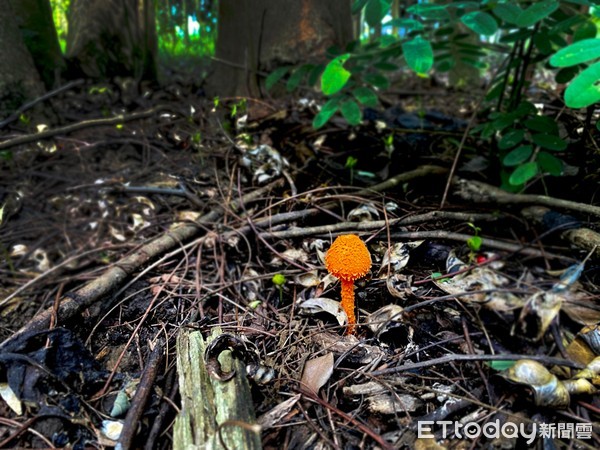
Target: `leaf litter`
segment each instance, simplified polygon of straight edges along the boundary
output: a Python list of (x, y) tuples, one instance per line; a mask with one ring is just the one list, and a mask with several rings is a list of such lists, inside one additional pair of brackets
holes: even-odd
[[(150, 396), (137, 432), (163, 443), (179, 403), (173, 341), (182, 328), (192, 328), (206, 335), (218, 325), (228, 337), (229, 346), (255, 376), (251, 391), (264, 447), (325, 448), (335, 441), (342, 448), (454, 448), (464, 442), (457, 432), (446, 435), (434, 425), (432, 439), (419, 435), (419, 422), (449, 420), (461, 423), (511, 422), (531, 430), (535, 423), (593, 424), (589, 438), (561, 439), (582, 448), (597, 442), (600, 339), (596, 249), (569, 247), (556, 233), (540, 239), (532, 219), (499, 200), (497, 209), (455, 196), (449, 209), (437, 210), (445, 177), (428, 175), (419, 152), (421, 140), (405, 141), (405, 154), (373, 153), (373, 142), (381, 140), (375, 124), (364, 124), (352, 140), (350, 130), (339, 127), (316, 135), (302, 126), (311, 122), (310, 107), (274, 116), (245, 130), (254, 140), (242, 147), (220, 127), (205, 127), (205, 120), (225, 121), (229, 114), (210, 113), (210, 103), (172, 92), (168, 112), (125, 124), (123, 129), (80, 130), (68, 139), (56, 138), (60, 148), (46, 154), (26, 146), (15, 151), (12, 170), (2, 169), (2, 190), (20, 201), (14, 209), (4, 211), (1, 243), (7, 257), (2, 263), (1, 302), (1, 414), (20, 424), (35, 416), (39, 435), (18, 433), (13, 425), (1, 425), (0, 445), (65, 445), (83, 440), (105, 446), (114, 444), (128, 428), (125, 386), (139, 386), (126, 396), (134, 402), (150, 353), (158, 348), (169, 356), (149, 388)], [(355, 283), (357, 336), (343, 334), (348, 319), (340, 305), (339, 284), (324, 269), (324, 255), (337, 235), (357, 233), (368, 245), (374, 263), (370, 274)], [(519, 448), (520, 437), (479, 438), (475, 448)], [(467, 247), (467, 239), (473, 236), (472, 222), (481, 230), (481, 251)], [(343, 163), (354, 154), (359, 165), (350, 187), (350, 173)], [(457, 215), (482, 215), (477, 222)], [(397, 175), (399, 182), (376, 187)], [(55, 106), (69, 108), (69, 96)], [(438, 145), (434, 134), (426, 147)], [(193, 138), (202, 125), (202, 139)], [(120, 419), (106, 419), (119, 410)]]

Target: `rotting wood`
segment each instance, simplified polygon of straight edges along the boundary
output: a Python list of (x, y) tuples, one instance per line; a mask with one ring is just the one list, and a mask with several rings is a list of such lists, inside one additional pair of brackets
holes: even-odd
[(216, 328), (206, 344), (200, 332), (183, 329), (177, 338), (177, 367), (181, 397), (181, 410), (175, 421), (173, 432), (173, 450), (191, 450), (195, 449), (210, 450), (261, 449), (260, 428), (256, 421), (249, 384), (245, 374), (245, 366), (242, 361), (232, 358), (229, 351), (222, 352), (219, 361), (225, 371), (235, 370), (235, 375), (231, 380), (223, 382), (210, 377), (205, 364), (204, 355), (207, 344), (220, 334), (220, 330)]

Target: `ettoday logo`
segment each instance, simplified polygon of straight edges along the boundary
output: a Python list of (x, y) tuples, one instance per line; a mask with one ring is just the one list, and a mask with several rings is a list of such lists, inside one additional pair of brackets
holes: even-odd
[(452, 421), (419, 421), (417, 433), (419, 438), (434, 438), (433, 426), (440, 429), (442, 440), (452, 436), (461, 439), (474, 439), (483, 436), (490, 439), (505, 438), (525, 438), (528, 445), (532, 444), (537, 437), (572, 439), (591, 439), (592, 423), (538, 423), (534, 422), (530, 424), (507, 422), (501, 424), (500, 419), (482, 424), (475, 422), (464, 423)]

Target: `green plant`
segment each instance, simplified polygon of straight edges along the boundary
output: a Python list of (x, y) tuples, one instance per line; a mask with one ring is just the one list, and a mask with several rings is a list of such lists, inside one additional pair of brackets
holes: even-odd
[(352, 156), (348, 156), (345, 164), (345, 168), (349, 169), (350, 173), (350, 182), (351, 186), (353, 184), (354, 170), (354, 169), (357, 164), (358, 160), (357, 158)]
[[(550, 59), (550, 64), (555, 67), (571, 69), (574, 68), (578, 70), (583, 66), (585, 68), (571, 80), (564, 94), (565, 104), (571, 108), (580, 108), (587, 107), (595, 103), (600, 101), (600, 38), (593, 37), (578, 41), (556, 52)], [(592, 60), (597, 60), (589, 66), (588, 63)], [(573, 72), (569, 69), (569, 74)]]
[(472, 228), (474, 232), (473, 236), (467, 239), (466, 243), (470, 250), (469, 257), (469, 261), (473, 261), (477, 253), (480, 249), (483, 241), (479, 235), (481, 228), (476, 226), (472, 223), (467, 223), (468, 226)]
[(272, 277), (272, 281), (274, 285), (278, 288), (280, 296), (280, 302), (282, 301), (283, 289), (283, 287), (287, 281), (285, 276), (281, 273), (277, 273)]
[(305, 80), (310, 86), (320, 81), (320, 88), (327, 99), (312, 122), (315, 130), (323, 126), (338, 112), (351, 125), (361, 124), (363, 107), (378, 105), (378, 93), (388, 88), (390, 83), (388, 75), (405, 67), (425, 78), (430, 72), (447, 73), (453, 84), (467, 86), (484, 70), (495, 68), (486, 99), (487, 119), (472, 131), (483, 138), (497, 142), (497, 156), (502, 165), (502, 187), (515, 191), (522, 190), (533, 180), (548, 175), (558, 176), (562, 174), (564, 165), (560, 154), (568, 150), (566, 136), (560, 132), (555, 118), (538, 108), (526, 98), (528, 86), (539, 68), (559, 67), (555, 77), (556, 83), (570, 83), (565, 92), (566, 106), (574, 108), (588, 106), (600, 100), (600, 47), (595, 20), (588, 11), (598, 2), (583, 0), (487, 0), (479, 2), (454, 0), (443, 4), (425, 1), (406, 6), (404, 16), (381, 22), (391, 11), (391, 0), (354, 0), (353, 14), (363, 13), (368, 26), (387, 31), (376, 38), (353, 43), (345, 49), (331, 49), (328, 64), (281, 67), (275, 71), (265, 80), (268, 89), (287, 76), (286, 89), (293, 92)]
[(247, 103), (245, 98), (241, 99), (232, 105), (230, 114), (232, 118), (236, 118), (238, 114), (243, 114), (246, 110)]

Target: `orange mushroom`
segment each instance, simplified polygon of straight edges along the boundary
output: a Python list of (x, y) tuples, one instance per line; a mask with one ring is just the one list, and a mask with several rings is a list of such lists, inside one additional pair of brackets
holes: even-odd
[(345, 334), (354, 334), (356, 321), (354, 311), (354, 281), (365, 276), (369, 271), (371, 267), (371, 256), (364, 242), (357, 236), (353, 234), (341, 235), (337, 237), (325, 255), (325, 264), (328, 271), (335, 277), (341, 281), (341, 305), (348, 317), (348, 327)]

